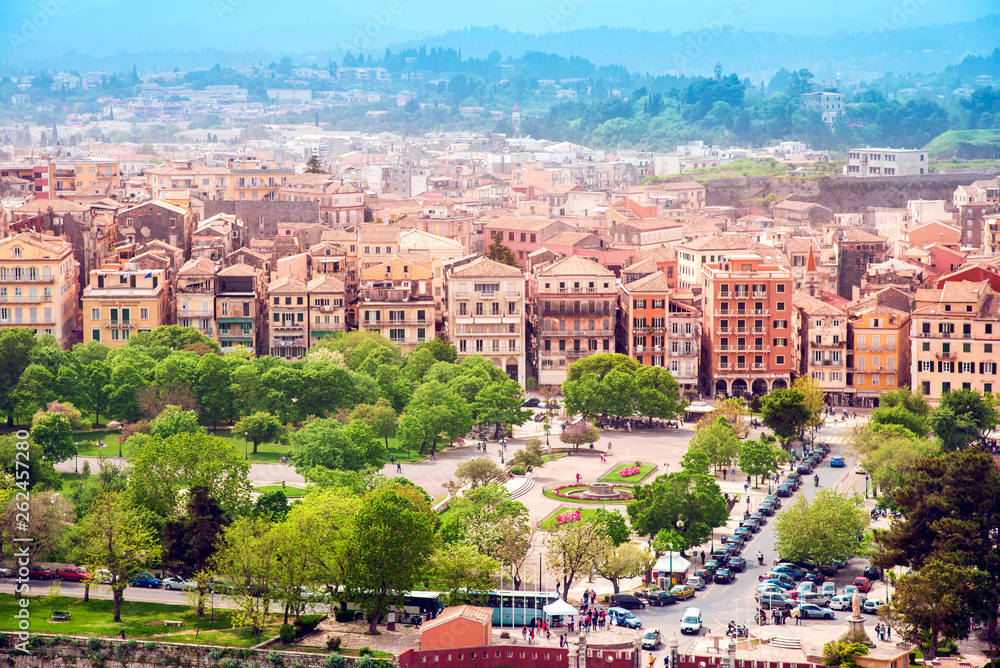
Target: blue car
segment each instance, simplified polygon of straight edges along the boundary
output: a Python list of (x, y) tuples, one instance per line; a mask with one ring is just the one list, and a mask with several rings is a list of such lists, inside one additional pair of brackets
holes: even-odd
[(830, 462), (830, 466), (837, 468), (842, 468), (846, 466), (844, 457), (837, 456), (831, 458)]
[(135, 587), (154, 588), (158, 588), (162, 586), (162, 581), (159, 579), (148, 573), (141, 573), (129, 579), (129, 586)]

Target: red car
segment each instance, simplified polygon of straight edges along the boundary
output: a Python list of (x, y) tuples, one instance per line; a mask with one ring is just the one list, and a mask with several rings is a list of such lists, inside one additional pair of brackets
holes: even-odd
[(53, 576), (51, 571), (35, 564), (29, 568), (28, 575), (29, 579), (51, 580)]
[(870, 591), (872, 587), (872, 581), (865, 577), (857, 577), (853, 580), (853, 584), (861, 593), (866, 593)]
[(55, 576), (64, 581), (82, 581), (90, 579), (91, 575), (86, 568), (80, 567), (71, 567), (58, 570)]

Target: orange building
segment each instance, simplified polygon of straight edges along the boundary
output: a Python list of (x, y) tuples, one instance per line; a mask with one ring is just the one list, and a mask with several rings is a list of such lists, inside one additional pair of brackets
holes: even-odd
[[(853, 344), (853, 360), (849, 349), (848, 354), (848, 386), (853, 385), (856, 397), (855, 406), (878, 406), (878, 398), (883, 392), (909, 386), (910, 376), (909, 360), (910, 356), (910, 314), (884, 306), (874, 306), (869, 309), (856, 314), (848, 320), (848, 330), (849, 344)], [(851, 372), (853, 362), (853, 379)]]
[(491, 644), (493, 608), (463, 605), (444, 608), (439, 617), (422, 625), (420, 639), (420, 650), (427, 650), (485, 646)]
[(701, 269), (703, 285), (703, 345), (708, 348), (710, 392), (713, 396), (724, 395), (734, 396), (763, 395), (772, 390), (788, 388), (793, 367), (792, 328), (795, 311), (792, 302), (792, 275), (789, 267), (765, 264), (758, 254), (731, 252), (716, 263), (703, 264)]

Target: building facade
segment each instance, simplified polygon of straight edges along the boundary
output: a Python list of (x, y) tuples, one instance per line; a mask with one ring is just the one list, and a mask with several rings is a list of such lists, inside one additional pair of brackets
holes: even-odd
[(182, 327), (194, 327), (204, 334), (214, 339), (218, 339), (218, 328), (216, 322), (216, 311), (215, 300), (218, 266), (208, 258), (198, 257), (187, 261), (177, 272), (176, 289), (176, 310), (177, 324)]
[(800, 358), (799, 373), (813, 377), (824, 391), (832, 405), (844, 405), (848, 404), (847, 363), (848, 330), (846, 313), (839, 308), (815, 298), (804, 292), (796, 291), (792, 300), (800, 315)]
[(67, 349), (75, 342), (74, 331), (77, 325), (79, 290), (77, 265), (70, 242), (65, 237), (54, 237), (33, 232), (23, 232), (0, 240), (0, 328), (25, 327), (32, 329), (36, 335), (52, 334), (62, 347)]
[(262, 345), (266, 345), (266, 286), (264, 273), (246, 264), (235, 264), (219, 271), (217, 275), (216, 306), (216, 321), (218, 328), (218, 340), (224, 352), (238, 346), (244, 346), (253, 351), (259, 351)]
[(90, 283), (83, 291), (82, 300), (84, 341), (99, 341), (111, 347), (121, 347), (134, 333), (153, 330), (162, 325), (169, 324), (169, 309), (166, 271), (162, 269), (157, 270), (141, 271), (134, 265), (126, 265), (120, 269), (97, 269), (90, 272)]
[(848, 158), (844, 173), (848, 176), (865, 177), (898, 176), (906, 176), (921, 175), (929, 173), (928, 151), (917, 150), (882, 148), (850, 148), (848, 152)]
[(408, 353), (420, 343), (435, 338), (435, 303), (432, 291), (433, 271), (395, 255), (382, 263), (361, 270), (356, 308), (358, 328), (379, 333), (400, 346)]
[(880, 393), (902, 387), (909, 387), (910, 374), (909, 367), (910, 314), (885, 306), (875, 306), (849, 316), (848, 324), (853, 355), (848, 355), (849, 371), (853, 366), (853, 377), (848, 380), (854, 389), (856, 406), (877, 407)]

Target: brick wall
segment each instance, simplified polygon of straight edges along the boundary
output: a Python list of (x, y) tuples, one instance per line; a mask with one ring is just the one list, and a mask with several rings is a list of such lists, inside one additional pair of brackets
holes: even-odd
[[(495, 645), (443, 650), (424, 650), (408, 649), (398, 656), (400, 668), (502, 668), (512, 666), (520, 668), (533, 668), (568, 667), (568, 648), (554, 648), (520, 645)], [(610, 668), (621, 668), (616, 665)]]

